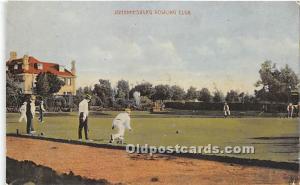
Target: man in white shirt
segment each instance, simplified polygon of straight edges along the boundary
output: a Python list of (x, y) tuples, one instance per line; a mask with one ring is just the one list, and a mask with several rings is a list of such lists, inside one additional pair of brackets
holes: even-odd
[(43, 120), (43, 112), (45, 111), (44, 106), (44, 105), (43, 101), (40, 101), (39, 108), (39, 119), (40, 123), (41, 123), (45, 122)]
[(230, 116), (230, 112), (229, 105), (225, 102), (223, 110), (224, 110), (224, 117), (227, 118), (225, 117)]
[(116, 139), (120, 140), (123, 145), (125, 129), (129, 129), (129, 131), (131, 131), (130, 120), (130, 109), (125, 109), (125, 112), (121, 113), (118, 114), (114, 119), (112, 123), (112, 129), (116, 128), (117, 129), (117, 133), (115, 134), (111, 134), (110, 142), (108, 143), (113, 143), (115, 139)]
[(89, 101), (90, 103), (91, 97), (90, 95), (86, 95), (85, 99), (80, 102), (79, 105), (79, 124), (78, 135), (80, 142), (82, 139), (82, 130), (84, 127), (85, 139), (90, 141), (88, 137), (88, 113), (89, 115), (88, 105)]
[(288, 117), (288, 118), (292, 118), (293, 116), (294, 107), (292, 103), (289, 103), (288, 107), (287, 105)]
[(24, 118), (25, 122), (27, 122), (26, 111), (27, 102), (24, 102), (22, 106), (21, 106), (19, 110), (21, 114), (20, 119), (19, 117), (19, 122), (21, 122)]

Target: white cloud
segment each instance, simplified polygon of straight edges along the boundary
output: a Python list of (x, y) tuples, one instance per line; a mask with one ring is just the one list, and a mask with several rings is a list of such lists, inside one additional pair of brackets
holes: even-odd
[[(9, 2), (8, 10), (7, 39), (7, 54), (12, 50), (16, 50), (20, 56), (27, 53), (46, 61), (57, 61), (64, 64), (69, 64), (72, 58), (77, 61), (78, 81), (81, 85), (89, 84), (101, 77), (115, 81), (122, 78), (135, 82), (143, 79), (154, 83), (171, 81), (186, 87), (192, 85), (198, 87), (212, 87), (213, 81), (221, 89), (234, 89), (238, 87), (245, 90), (253, 90), (253, 83), (257, 80), (260, 63), (266, 59), (270, 59), (282, 66), (286, 63), (298, 71), (298, 27), (296, 23), (298, 19), (298, 9), (293, 2), (276, 3), (272, 2), (188, 2), (183, 4), (175, 2), (153, 2), (149, 3), (139, 2), (124, 3), (118, 2)], [(112, 14), (114, 9), (127, 8), (142, 8), (182, 8), (191, 10), (192, 16), (187, 17), (145, 16), (116, 16)], [(22, 16), (18, 13), (22, 11)]]

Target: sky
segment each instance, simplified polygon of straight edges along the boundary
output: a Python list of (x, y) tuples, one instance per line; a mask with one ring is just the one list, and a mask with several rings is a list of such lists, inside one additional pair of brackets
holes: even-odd
[[(95, 84), (100, 78), (110, 80), (114, 86), (119, 79), (128, 80), (131, 86), (147, 81), (155, 84), (162, 84), (179, 85), (186, 89), (193, 86), (199, 89), (206, 87), (212, 91), (216, 88), (225, 92), (232, 89), (253, 94), (254, 84), (259, 78), (258, 71), (261, 63), (267, 60), (271, 60), (281, 67), (288, 63), (298, 75), (299, 63), (299, 6), (294, 2), (8, 2), (7, 6), (6, 27), (6, 56), (8, 60), (10, 51), (16, 51), (19, 57), (27, 54), (43, 61), (55, 62), (70, 68), (72, 59), (76, 61), (77, 75), (77, 86), (86, 86)], [(177, 15), (114, 15), (115, 10), (176, 10)], [(185, 10), (190, 11), (191, 15), (178, 15), (179, 10)]]

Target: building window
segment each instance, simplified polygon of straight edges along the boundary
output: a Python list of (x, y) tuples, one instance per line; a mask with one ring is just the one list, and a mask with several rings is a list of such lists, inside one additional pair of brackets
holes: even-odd
[(18, 64), (15, 64), (14, 67), (15, 70), (19, 69), (18, 68)]
[(65, 85), (70, 86), (71, 84), (71, 79), (70, 78), (66, 78), (64, 79)]
[(37, 69), (42, 70), (43, 68), (43, 64), (39, 63), (37, 65)]
[(64, 70), (65, 70), (63, 66), (59, 66), (59, 70), (60, 72), (64, 72)]
[(6, 71), (10, 70), (9, 69), (8, 65), (7, 67), (6, 65)]

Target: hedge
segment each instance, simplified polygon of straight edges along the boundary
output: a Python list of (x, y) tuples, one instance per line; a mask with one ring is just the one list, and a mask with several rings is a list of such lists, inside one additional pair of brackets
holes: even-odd
[[(273, 104), (253, 103), (228, 103), (230, 110), (235, 111), (257, 111), (274, 112), (285, 112), (288, 105), (284, 104)], [(168, 108), (186, 110), (215, 110), (213, 111), (219, 110), (223, 110), (224, 103), (216, 103), (196, 102), (165, 102), (165, 107)]]

